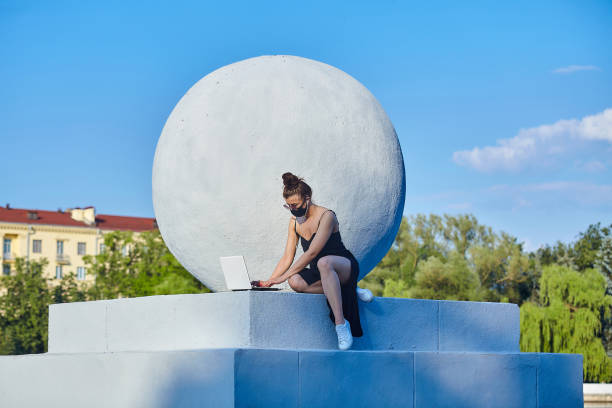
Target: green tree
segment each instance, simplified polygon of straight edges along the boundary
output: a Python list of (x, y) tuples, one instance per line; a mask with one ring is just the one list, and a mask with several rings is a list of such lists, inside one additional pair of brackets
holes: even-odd
[(9, 354), (43, 353), (47, 347), (48, 306), (51, 300), (47, 281), (42, 275), (42, 268), (46, 263), (45, 261), (39, 265), (30, 264), (28, 268), (23, 258), (17, 258), (15, 262), (15, 271), (12, 275), (1, 277), (2, 289), (5, 293), (0, 298), (0, 354)]
[(606, 288), (607, 294), (612, 295), (612, 236), (608, 236), (602, 240), (600, 247), (596, 255), (595, 266), (602, 274), (606, 281)]
[(431, 299), (462, 300), (479, 300), (479, 283), (477, 275), (469, 268), (465, 259), (460, 253), (453, 251), (448, 255), (448, 260), (444, 262), (435, 256), (431, 256), (427, 261), (420, 263), (415, 278), (415, 285), (405, 292), (405, 297)]
[(382, 296), (386, 297), (390, 297), (405, 298), (409, 297), (409, 291), (410, 287), (402, 280), (388, 279), (384, 281), (384, 288)]
[(477, 244), (483, 247), (493, 247), (496, 237), (491, 228), (479, 224), (476, 218), (471, 214), (466, 214), (455, 216), (444, 214), (443, 233), (446, 241), (452, 243), (453, 249), (465, 258), (467, 257), (467, 252), (470, 247)]
[(435, 215), (426, 216), (421, 214), (407, 218), (403, 217), (393, 245), (383, 259), (359, 285), (371, 289), (376, 296), (382, 295), (387, 281), (391, 280), (404, 281), (403, 286), (412, 287), (415, 283), (415, 275), (419, 262), (427, 260), (431, 256), (445, 258), (449, 249), (444, 237), (444, 229), (442, 217)]
[(589, 225), (585, 232), (578, 233), (578, 240), (573, 243), (565, 244), (558, 241), (553, 247), (545, 246), (536, 251), (537, 257), (543, 266), (553, 264), (564, 265), (575, 269), (581, 271), (599, 266), (603, 273), (607, 268), (612, 268), (609, 258), (604, 260), (604, 254), (608, 251), (610, 239), (612, 239), (612, 224), (608, 226), (602, 227), (600, 222), (598, 223)]
[(49, 304), (79, 301), (153, 295), (208, 292), (209, 290), (184, 269), (170, 252), (161, 238), (158, 230), (142, 233), (138, 238), (130, 231), (117, 231), (106, 234), (104, 239), (105, 251), (95, 256), (83, 256), (88, 270), (95, 278), (94, 283), (77, 281), (73, 272), (68, 272), (62, 280), (48, 279), (43, 276), (43, 269), (48, 262), (45, 258), (39, 262), (27, 262), (22, 258), (16, 258), (14, 274), (0, 278), (0, 354), (17, 354), (46, 352), (47, 346), (48, 310)]
[(158, 230), (143, 232), (140, 240), (134, 248), (134, 256), (136, 260), (133, 268), (135, 272), (135, 278), (133, 282), (133, 288), (134, 296), (141, 296), (198, 293), (210, 292), (206, 287), (183, 267), (169, 250), (163, 240)]
[(478, 276), (483, 300), (492, 301), (507, 301), (518, 304), (531, 295), (532, 284), (534, 271), (530, 266), (528, 257), (523, 253), (521, 244), (515, 238), (503, 231), (499, 236), (491, 233), (488, 242), (472, 246), (468, 250), (469, 255), (468, 259), (472, 268)]
[(576, 265), (579, 270), (584, 270), (588, 268), (594, 268), (597, 264), (601, 262), (601, 249), (605, 244), (607, 238), (611, 237), (612, 224), (607, 227), (601, 227), (601, 223), (600, 223), (590, 225), (585, 232), (579, 234), (579, 238), (573, 246), (573, 251)]
[[(567, 266), (580, 271), (590, 268), (596, 268), (603, 276), (606, 281), (606, 291), (608, 295), (612, 295), (612, 224), (602, 227), (600, 223), (589, 225), (585, 232), (579, 233), (576, 243), (565, 244), (558, 241), (554, 247), (547, 246), (539, 249), (535, 252), (536, 262), (542, 265), (558, 264)], [(602, 327), (601, 334), (604, 346), (608, 354), (612, 356), (612, 317), (601, 313), (600, 318)]]
[(124, 252), (128, 245), (134, 244), (133, 233), (130, 231), (114, 231), (104, 235), (104, 250), (99, 254), (94, 256), (90, 255), (84, 255), (83, 260), (89, 273), (95, 277), (95, 283), (89, 287), (88, 294), (88, 299), (92, 300), (111, 299), (121, 297), (128, 297), (132, 295), (131, 286), (131, 281), (134, 277), (133, 265), (135, 261), (134, 253), (132, 251), (128, 252)]
[[(601, 247), (598, 253), (598, 258), (595, 266), (599, 269), (606, 281), (606, 293), (612, 297), (612, 236), (608, 236), (602, 243)], [(601, 315), (602, 327), (602, 339), (608, 355), (612, 357), (612, 316), (606, 318), (603, 312)]]
[[(442, 216), (418, 214), (409, 218), (403, 218), (393, 246), (379, 264), (363, 281), (361, 285), (370, 289), (378, 296), (397, 292), (398, 288), (403, 288), (402, 296), (407, 296), (409, 289), (417, 285), (416, 274), (423, 262), (436, 258), (444, 265), (446, 275), (450, 273), (449, 268), (459, 267), (451, 276), (459, 277), (465, 272), (463, 266), (455, 259), (450, 262), (451, 254), (456, 258), (457, 254), (465, 260), (469, 269), (477, 275), (478, 281), (475, 285), (478, 291), (468, 295), (472, 298), (493, 301), (509, 301), (520, 304), (532, 295), (537, 285), (538, 271), (527, 255), (523, 253), (522, 244), (515, 238), (506, 233), (497, 234), (489, 227), (480, 224), (472, 214), (453, 216), (446, 214)], [(436, 287), (440, 282), (424, 282), (429, 278), (440, 278), (436, 274), (420, 274), (418, 285), (421, 289), (412, 292), (420, 297), (432, 292), (420, 290), (424, 287)], [(435, 294), (436, 298), (444, 298), (445, 294)], [(466, 296), (463, 294), (447, 295), (450, 296)]]
[(24, 258), (16, 258), (15, 263), (15, 271), (11, 275), (0, 278), (0, 290), (2, 294), (0, 298), (0, 354), (20, 354), (41, 353), (47, 351), (48, 308), (50, 303), (60, 303), (79, 300), (84, 300), (85, 296), (76, 284), (74, 274), (69, 272), (64, 280), (52, 282), (43, 276), (43, 270), (48, 261), (46, 260), (26, 262)]
[(477, 276), (472, 269), (470, 269), (466, 260), (463, 255), (455, 251), (451, 251), (445, 263), (436, 257), (430, 257), (427, 261), (420, 264), (415, 277), (415, 285), (409, 292), (409, 296), (415, 298), (457, 300), (480, 300), (479, 290), (480, 284)]
[(370, 289), (374, 294), (378, 296), (382, 295), (386, 282), (392, 280), (412, 281), (414, 273), (411, 267), (418, 262), (418, 244), (415, 240), (411, 232), (411, 227), (408, 223), (406, 218), (402, 217), (399, 229), (391, 248), (379, 263), (359, 285)]
[(176, 259), (170, 252), (162, 239), (158, 230), (142, 232), (137, 239), (131, 231), (116, 231), (106, 234), (104, 238), (105, 251), (95, 256), (88, 255), (83, 257), (89, 271), (95, 278), (95, 283), (88, 288), (88, 299), (92, 300), (169, 294), (210, 292), (207, 288), (189, 273)]
[(609, 317), (612, 304), (612, 297), (605, 294), (605, 282), (601, 273), (593, 269), (588, 269), (581, 273), (565, 266), (551, 265), (544, 267), (540, 283), (540, 305), (532, 302), (526, 302), (520, 307), (521, 337), (520, 341), (521, 351), (530, 352), (581, 353), (584, 359), (584, 380), (591, 382), (610, 381), (612, 377), (612, 360), (606, 354), (600, 337), (601, 329), (600, 313)]
[(572, 245), (557, 241), (554, 246), (545, 245), (537, 250), (535, 254), (538, 261), (541, 266), (553, 265), (553, 264), (565, 266), (575, 269), (578, 269), (575, 260), (576, 256)]

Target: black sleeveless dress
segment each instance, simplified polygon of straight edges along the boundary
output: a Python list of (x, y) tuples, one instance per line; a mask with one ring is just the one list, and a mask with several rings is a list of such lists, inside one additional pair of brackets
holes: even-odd
[[(317, 267), (318, 260), (325, 256), (330, 255), (342, 256), (350, 260), (351, 266), (351, 274), (349, 280), (341, 285), (341, 293), (344, 318), (349, 321), (353, 337), (361, 337), (363, 333), (360, 322), (358, 304), (356, 290), (359, 273), (359, 265), (357, 260), (349, 250), (344, 245), (341, 240), (340, 231), (332, 233), (325, 245), (309, 265), (310, 268), (305, 268), (298, 273), (306, 282), (309, 286), (321, 279), (320, 273)], [(301, 243), (304, 253), (308, 250), (311, 243), (316, 233), (308, 240), (298, 234), (295, 226), (295, 232), (300, 238)], [(327, 304), (330, 311), (329, 318), (335, 323), (334, 315), (328, 301)]]

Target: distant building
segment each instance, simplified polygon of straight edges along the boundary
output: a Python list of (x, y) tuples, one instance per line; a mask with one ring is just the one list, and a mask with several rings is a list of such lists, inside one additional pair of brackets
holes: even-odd
[(30, 260), (46, 258), (49, 262), (44, 272), (46, 277), (60, 279), (69, 271), (75, 272), (78, 280), (89, 279), (83, 260), (83, 255), (96, 255), (104, 250), (104, 234), (116, 230), (133, 231), (137, 233), (157, 229), (155, 218), (150, 218), (97, 214), (94, 207), (76, 208), (54, 211), (11, 208), (9, 204), (0, 208), (0, 234), (2, 241), (1, 263), (3, 275), (9, 275), (14, 268), (15, 257), (23, 257)]

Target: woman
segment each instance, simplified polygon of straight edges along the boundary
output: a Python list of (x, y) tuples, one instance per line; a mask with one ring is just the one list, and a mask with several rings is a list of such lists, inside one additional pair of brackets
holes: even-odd
[[(370, 290), (362, 290), (356, 286), (359, 273), (359, 265), (352, 253), (344, 247), (341, 238), (337, 218), (333, 211), (311, 202), (312, 190), (304, 181), (291, 173), (286, 173), (282, 176), (284, 185), (283, 196), (286, 202), (285, 206), (294, 216), (289, 220), (288, 238), (284, 254), (268, 281), (261, 282), (261, 286), (268, 287), (288, 280), (289, 285), (297, 292), (325, 294), (330, 311), (330, 317), (335, 324), (339, 349), (345, 350), (351, 347), (354, 337), (361, 337), (362, 333), (356, 296), (365, 301), (369, 301), (373, 298)], [(293, 263), (298, 242), (300, 238), (304, 253)]]

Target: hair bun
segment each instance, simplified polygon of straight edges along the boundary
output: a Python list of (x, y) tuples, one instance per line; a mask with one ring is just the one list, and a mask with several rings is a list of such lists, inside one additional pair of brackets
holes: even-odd
[(312, 190), (304, 180), (304, 179), (299, 177), (295, 175), (290, 172), (287, 172), (282, 175), (284, 187), (283, 190), (283, 196), (285, 199), (295, 194), (305, 197), (312, 198)]
[(283, 182), (284, 186), (290, 189), (296, 188), (300, 181), (300, 178), (289, 172), (282, 174)]

